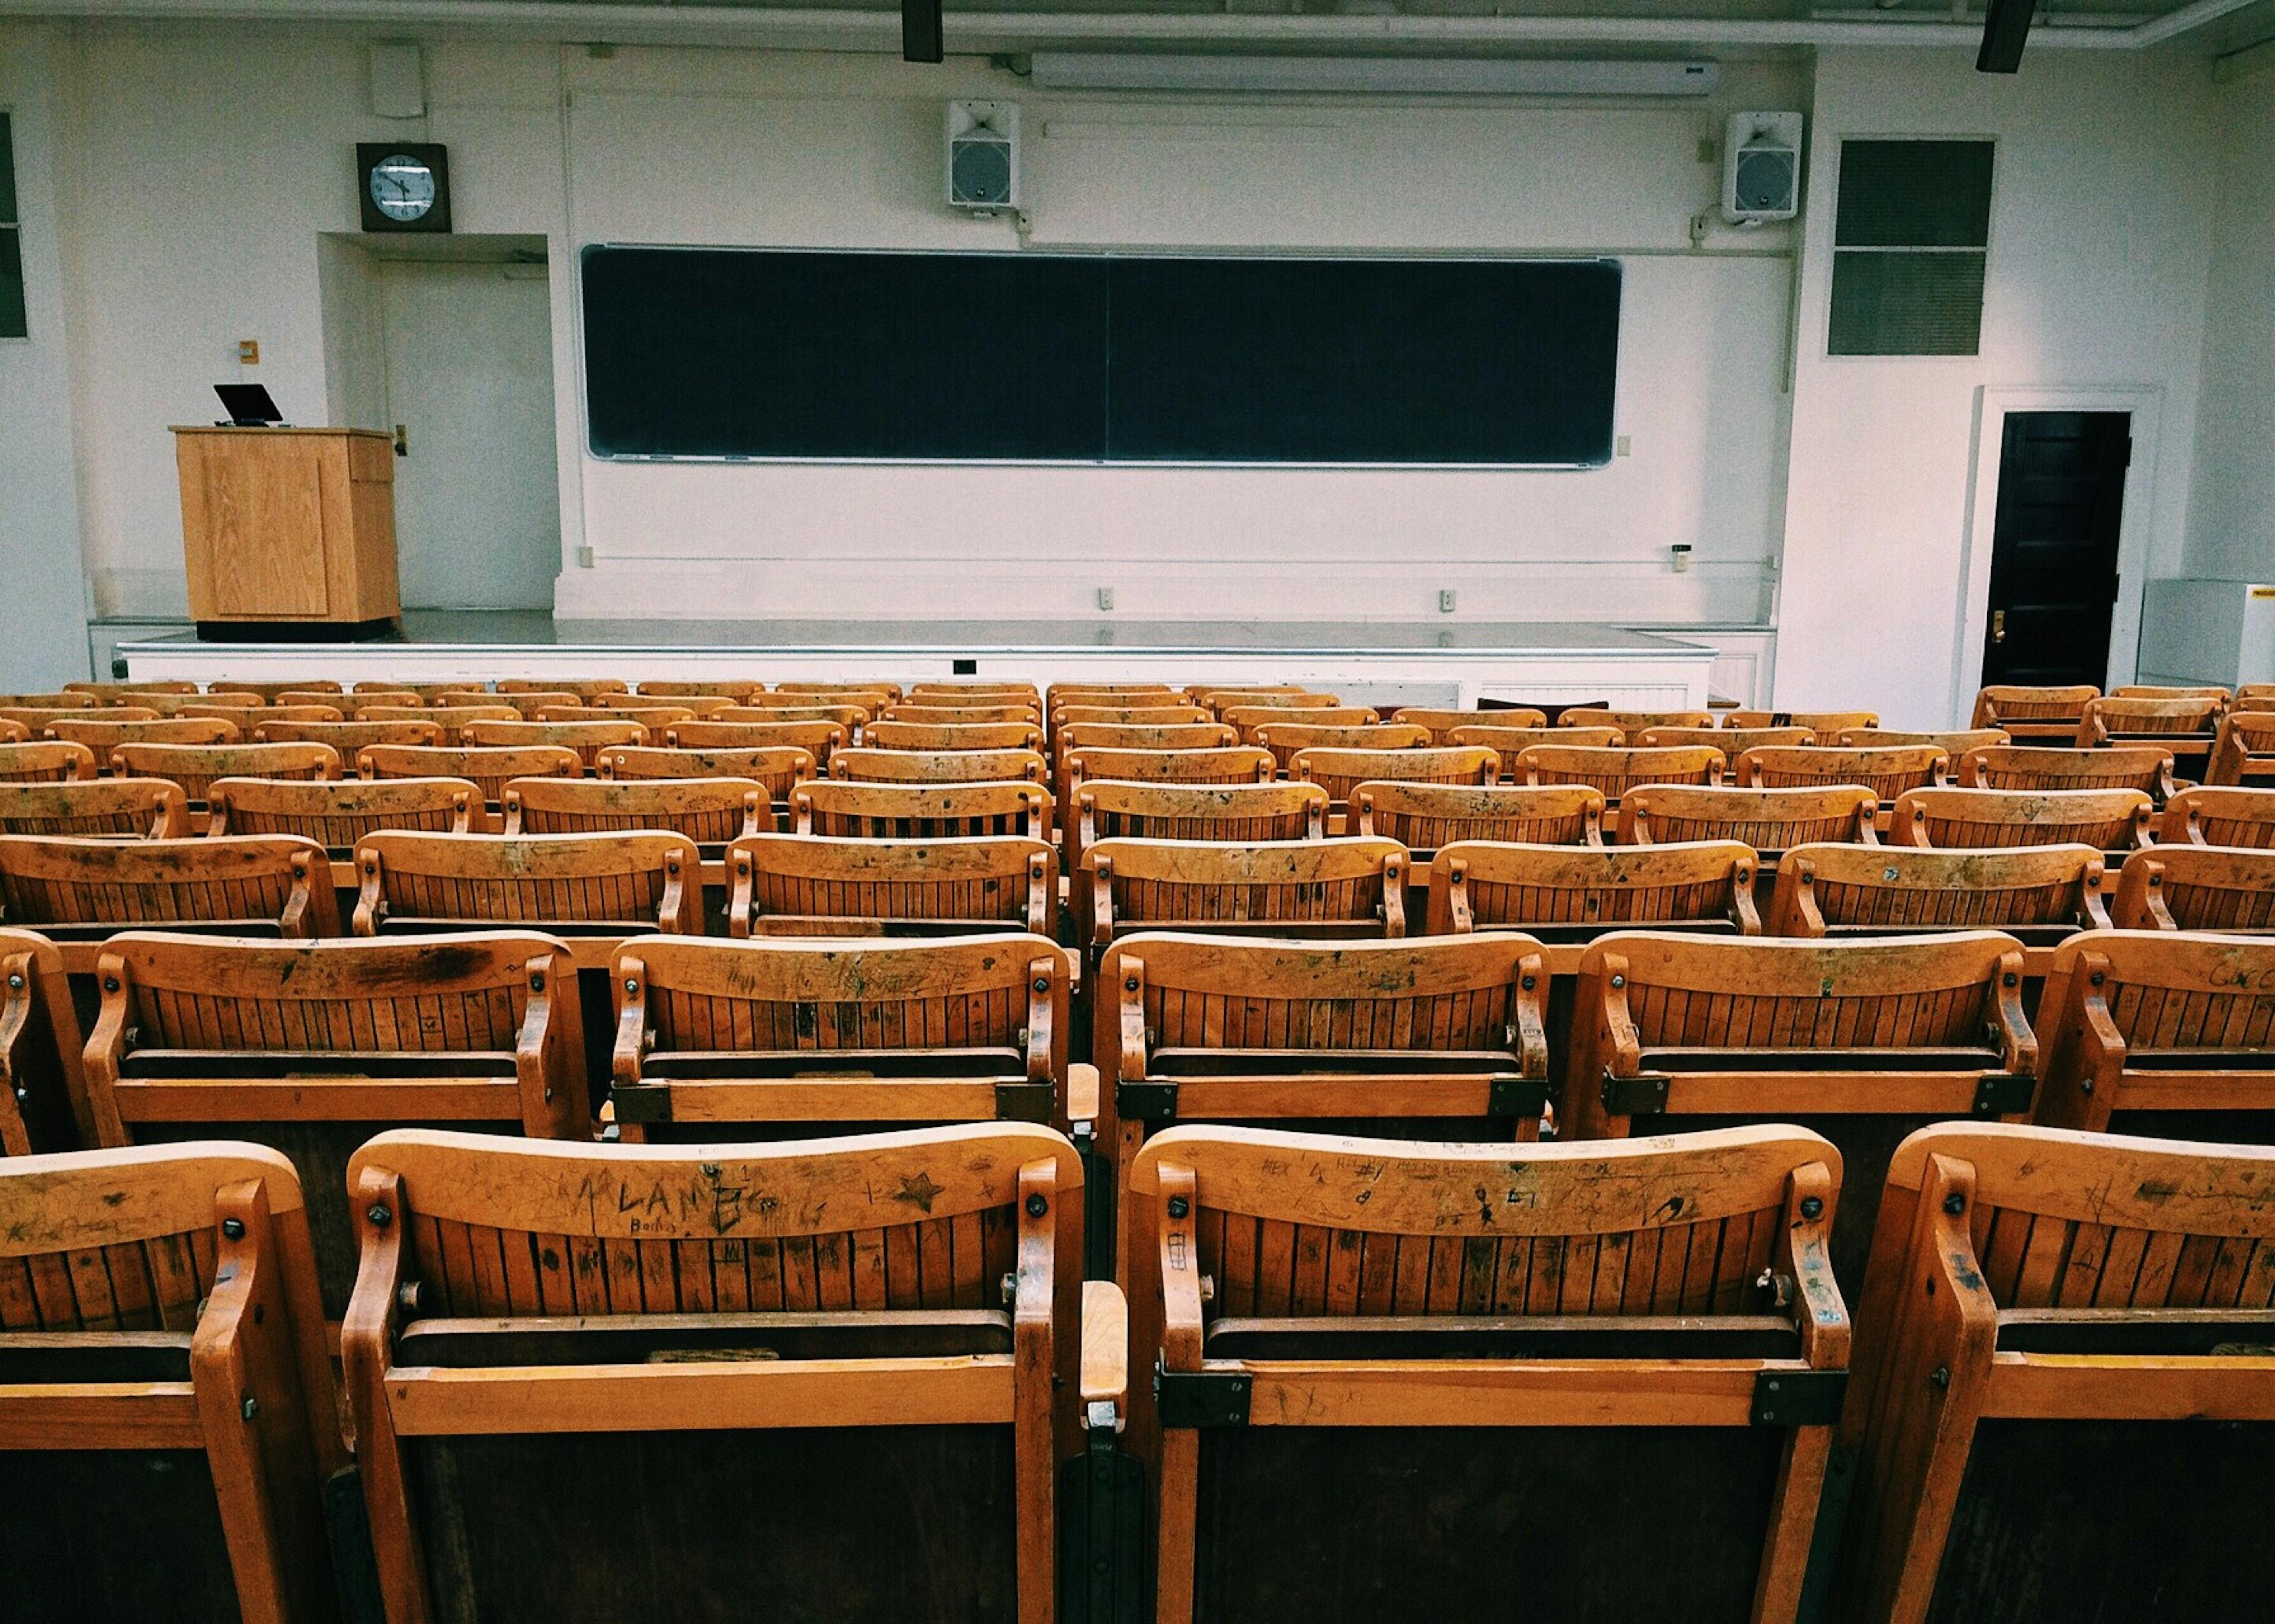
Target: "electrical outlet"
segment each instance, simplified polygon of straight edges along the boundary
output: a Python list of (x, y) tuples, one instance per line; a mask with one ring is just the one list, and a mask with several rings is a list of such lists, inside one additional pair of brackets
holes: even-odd
[(1439, 608), (1441, 613), (1450, 614), (1455, 612), (1457, 598), (1455, 591), (1452, 589), (1441, 589), (1439, 593)]
[(594, 548), (588, 545), (580, 545), (577, 550), (577, 559), (578, 568), (589, 570), (595, 567), (595, 555)]
[(1115, 608), (1115, 590), (1110, 587), (1099, 587), (1096, 593), (1096, 605), (1100, 611), (1112, 611)]

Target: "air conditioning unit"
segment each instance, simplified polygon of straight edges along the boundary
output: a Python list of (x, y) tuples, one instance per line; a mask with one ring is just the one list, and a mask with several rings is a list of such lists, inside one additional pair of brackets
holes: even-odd
[(1729, 120), (1724, 150), (1723, 216), (1730, 224), (1746, 226), (1795, 218), (1799, 212), (1804, 116), (1796, 112), (1757, 111), (1735, 113)]
[(950, 207), (987, 214), (1022, 208), (1018, 143), (1018, 106), (1014, 102), (993, 101), (956, 101), (947, 104), (947, 198)]

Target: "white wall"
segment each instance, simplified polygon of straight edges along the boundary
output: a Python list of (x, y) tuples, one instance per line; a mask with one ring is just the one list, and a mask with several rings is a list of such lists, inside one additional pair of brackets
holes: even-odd
[[(2196, 56), (2034, 51), (2015, 78), (1977, 75), (1964, 53), (1825, 52), (1818, 60), (1800, 314), (1778, 660), (1778, 703), (1794, 709), (1871, 705), (1893, 726), (1951, 725), (1966, 699), (1954, 692), (1978, 390), (1989, 386), (2138, 387), (2162, 392), (2158, 461), (2135, 481), (2150, 501), (2146, 572), (2174, 573), (2186, 526), (2213, 207), (2208, 153), (2214, 141), (2207, 64)], [(1998, 146), (1981, 354), (1963, 359), (1832, 358), (1825, 353), (1835, 168), (1843, 135), (1994, 137)], [(2138, 623), (2120, 618), (2112, 653), (2121, 669), (2130, 660)]]

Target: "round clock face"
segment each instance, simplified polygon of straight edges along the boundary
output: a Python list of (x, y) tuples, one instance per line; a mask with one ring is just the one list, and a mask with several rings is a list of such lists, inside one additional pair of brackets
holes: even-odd
[(382, 160), (372, 167), (368, 179), (369, 193), (375, 207), (391, 219), (404, 222), (419, 220), (432, 209), (437, 198), (435, 173), (426, 162), (406, 155), (395, 154)]

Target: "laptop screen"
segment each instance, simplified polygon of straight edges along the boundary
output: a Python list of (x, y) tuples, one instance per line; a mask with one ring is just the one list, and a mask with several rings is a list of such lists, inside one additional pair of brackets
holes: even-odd
[(276, 425), (283, 423), (283, 418), (264, 385), (254, 383), (214, 385), (216, 393), (235, 425)]

